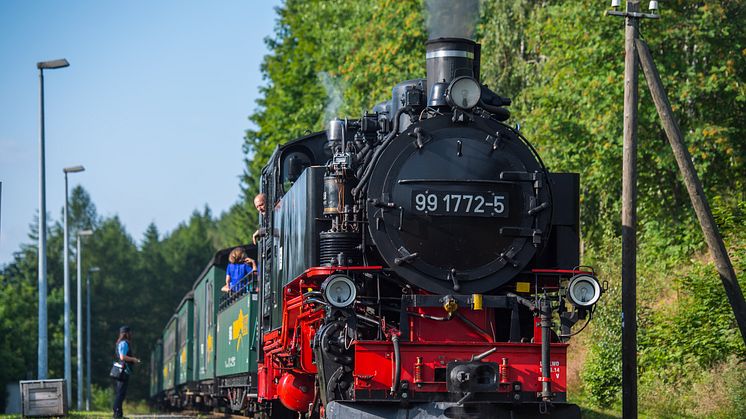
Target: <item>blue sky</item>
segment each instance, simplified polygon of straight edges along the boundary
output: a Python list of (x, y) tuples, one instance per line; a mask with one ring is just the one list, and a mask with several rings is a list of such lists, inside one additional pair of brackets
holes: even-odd
[(252, 127), (247, 118), (256, 108), (255, 101), (262, 81), (259, 66), (267, 51), (263, 39), (272, 34), (276, 18), (274, 10), (281, 0), (253, 1), (50, 1), (4, 0), (0, 2), (0, 180), (2, 184), (0, 231), (0, 265), (9, 262), (21, 243), (29, 242), (27, 235), (38, 206), (38, 97), (39, 93), (37, 62), (65, 57), (72, 65), (64, 69), (45, 71), (47, 207), (53, 221), (59, 220), (64, 200), (63, 167), (82, 164), (87, 171), (70, 175), (70, 187), (80, 184), (88, 190), (101, 216), (119, 215), (131, 235), (139, 241), (147, 225), (153, 221), (164, 234), (207, 203), (216, 215), (230, 207), (239, 197), (239, 177), (243, 168), (241, 147), (244, 130)]

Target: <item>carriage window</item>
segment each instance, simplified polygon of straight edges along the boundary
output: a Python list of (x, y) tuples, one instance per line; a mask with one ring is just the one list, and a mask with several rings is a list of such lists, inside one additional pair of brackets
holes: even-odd
[(209, 280), (206, 284), (206, 291), (205, 296), (206, 300), (205, 304), (206, 310), (206, 317), (205, 322), (206, 330), (206, 334), (209, 333), (209, 328), (212, 324), (213, 320), (213, 315), (214, 311), (213, 304), (213, 289), (212, 285)]
[[(186, 341), (187, 337), (187, 318), (186, 314), (184, 315), (179, 317), (178, 322), (178, 331), (179, 349), (183, 346)], [(186, 313), (186, 309), (185, 312)]]
[(170, 357), (174, 354), (174, 335), (173, 330), (169, 330), (166, 335), (164, 345), (164, 359), (168, 359)]

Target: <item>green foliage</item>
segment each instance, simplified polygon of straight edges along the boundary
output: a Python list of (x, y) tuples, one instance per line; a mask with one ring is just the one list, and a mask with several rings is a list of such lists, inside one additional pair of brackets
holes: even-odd
[(96, 411), (108, 411), (112, 409), (114, 393), (113, 389), (111, 385), (102, 387), (97, 385), (92, 385), (91, 392), (91, 410)]
[(622, 319), (620, 315), (621, 311), (621, 287), (619, 266), (614, 262), (620, 258), (621, 250), (619, 243), (612, 240), (606, 240), (604, 246), (592, 249), (586, 257), (585, 262), (599, 268), (598, 272), (599, 278), (608, 279), (609, 286), (593, 314), (590, 342), (589, 354), (581, 374), (585, 395), (592, 404), (603, 407), (613, 406), (620, 399), (621, 379), (621, 339)]
[[(642, 402), (651, 412), (666, 411), (696, 417), (742, 417), (735, 413), (744, 407), (734, 396), (743, 392), (746, 375), (746, 350), (718, 275), (713, 265), (701, 252), (696, 257), (678, 258), (680, 265), (676, 270), (677, 274), (671, 281), (675, 292), (665, 297), (666, 305), (648, 313), (646, 327), (641, 330), (639, 344), (640, 352), (641, 386), (648, 396)], [(741, 228), (746, 222), (746, 205), (742, 201), (735, 207), (725, 204), (723, 199), (714, 199), (713, 211), (729, 245), (732, 261), (742, 287), (746, 284), (746, 232)], [(707, 392), (708, 397), (696, 397), (701, 392)]]
[[(621, 161), (623, 66), (622, 20), (600, 17), (600, 12), (581, 2), (556, 2), (547, 6), (536, 6), (527, 29), (529, 47), (536, 57), (536, 71), (517, 102), (517, 117), (523, 120), (526, 134), (536, 143), (551, 169), (579, 171), (583, 182), (583, 220), (587, 239), (598, 240), (606, 230), (618, 231)], [(746, 59), (742, 51), (746, 43), (746, 35), (735, 17), (743, 13), (743, 2), (699, 2), (677, 1), (666, 3), (661, 21), (645, 21), (640, 30), (650, 44), (683, 131), (688, 134), (689, 147), (706, 188), (711, 196), (744, 189), (743, 176), (731, 176), (735, 173), (744, 173), (746, 146), (743, 141), (744, 87), (742, 82)], [(643, 225), (650, 220), (658, 220), (659, 233), (690, 217), (686, 192), (679, 180), (678, 171), (641, 75), (639, 174), (639, 215)], [(718, 37), (713, 33), (729, 33), (728, 37)]]
[(6, 383), (22, 378), (32, 378), (36, 371), (36, 342), (37, 318), (36, 305), (27, 303), (36, 299), (35, 285), (26, 278), (10, 275), (0, 274), (0, 367), (0, 384), (3, 391), (0, 395), (0, 411), (4, 411), (5, 400), (4, 393)]
[(537, 18), (537, 14), (548, 4), (556, 1), (538, 3), (530, 0), (483, 1), (481, 13), (482, 17), (478, 30), (478, 37), (482, 47), (481, 55), (482, 67), (482, 82), (497, 90), (499, 94), (514, 98), (533, 83), (537, 77), (538, 63), (545, 59), (540, 50), (530, 48), (531, 35), (528, 31)]

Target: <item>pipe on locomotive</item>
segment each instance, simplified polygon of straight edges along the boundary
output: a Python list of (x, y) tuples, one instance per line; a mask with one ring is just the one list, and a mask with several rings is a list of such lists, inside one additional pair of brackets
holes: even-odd
[(399, 343), (399, 335), (394, 334), (391, 338), (394, 354), (394, 376), (392, 380), (392, 385), (389, 392), (393, 395), (398, 392), (401, 381), (401, 357)]

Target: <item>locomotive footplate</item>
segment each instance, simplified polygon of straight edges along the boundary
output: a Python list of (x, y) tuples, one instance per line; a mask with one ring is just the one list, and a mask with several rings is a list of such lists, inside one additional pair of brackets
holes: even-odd
[(443, 418), (474, 419), (488, 418), (493, 419), (511, 419), (515, 418), (528, 419), (545, 419), (549, 418), (576, 419), (581, 417), (580, 409), (576, 404), (554, 403), (550, 406), (539, 403), (528, 403), (517, 405), (507, 403), (485, 402), (471, 402), (460, 405), (450, 402), (410, 403), (406, 405), (384, 401), (362, 402), (347, 402), (333, 401), (326, 406), (326, 419), (356, 418), (361, 419), (396, 418), (419, 419), (439, 419)]
[[(392, 385), (397, 378), (395, 371), (395, 355), (391, 342), (379, 341), (357, 341), (353, 347), (355, 352), (354, 385), (354, 400), (361, 402), (382, 400), (416, 403), (421, 402), (482, 403), (542, 405), (542, 384), (546, 379), (542, 376), (541, 359), (542, 343), (478, 342), (400, 342), (399, 362), (401, 366), (400, 383), (396, 392), (392, 394)], [(566, 359), (567, 343), (551, 343), (552, 356), (550, 363), (551, 401), (558, 405), (566, 403), (566, 382), (567, 368)]]

